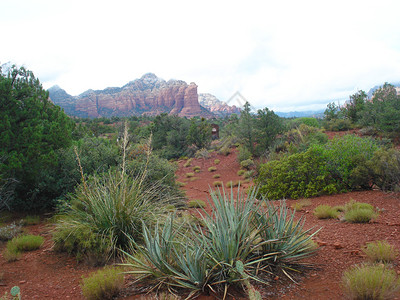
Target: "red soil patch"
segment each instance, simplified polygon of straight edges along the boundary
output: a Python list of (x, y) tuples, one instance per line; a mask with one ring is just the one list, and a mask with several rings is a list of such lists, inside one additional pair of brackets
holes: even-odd
[[(258, 287), (264, 299), (343, 299), (341, 284), (341, 277), (345, 269), (354, 264), (363, 262), (367, 259), (362, 255), (361, 248), (368, 242), (376, 240), (386, 240), (400, 250), (400, 194), (388, 194), (378, 191), (362, 191), (330, 196), (325, 196), (311, 199), (312, 204), (298, 213), (298, 216), (306, 216), (306, 228), (322, 228), (315, 239), (321, 245), (317, 255), (306, 261), (315, 265), (314, 269), (305, 271), (303, 275), (296, 276), (297, 284), (293, 283), (282, 275), (268, 287)], [(82, 276), (97, 269), (76, 263), (75, 259), (64, 254), (53, 252), (50, 232), (51, 226), (43, 224), (26, 227), (30, 232), (44, 236), (46, 241), (41, 249), (31, 252), (25, 253), (19, 261), (7, 263), (0, 253), (0, 271), (4, 278), (0, 283), (0, 295), (9, 290), (12, 286), (17, 285), (21, 287), (23, 299), (83, 299), (79, 285)], [(242, 180), (237, 174), (239, 167), (235, 152), (225, 157), (212, 152), (210, 159), (193, 159), (190, 167), (183, 167), (184, 161), (180, 161), (177, 173), (178, 180), (188, 184), (183, 188), (186, 192), (188, 199), (201, 199), (207, 202), (209, 195), (209, 189), (213, 182), (218, 180), (224, 182)], [(320, 220), (313, 216), (312, 212), (315, 207), (321, 204), (328, 204), (332, 206), (343, 205), (351, 199), (369, 203), (381, 210), (380, 216), (373, 222), (366, 224), (353, 224), (342, 222), (338, 220)], [(185, 173), (193, 173), (193, 166), (200, 166), (200, 173), (195, 173), (196, 180), (191, 181), (185, 177)], [(156, 299), (143, 295), (121, 297), (118, 299)], [(399, 257), (394, 264), (396, 271), (400, 274)], [(288, 207), (300, 200), (287, 200)], [(213, 172), (208, 171), (209, 166), (216, 166), (217, 170)], [(213, 174), (220, 174), (221, 178), (213, 179)], [(213, 164), (215, 159), (221, 159), (218, 165)], [(198, 299), (213, 299), (215, 298), (203, 296)], [(0, 245), (0, 251), (4, 250), (4, 245)]]

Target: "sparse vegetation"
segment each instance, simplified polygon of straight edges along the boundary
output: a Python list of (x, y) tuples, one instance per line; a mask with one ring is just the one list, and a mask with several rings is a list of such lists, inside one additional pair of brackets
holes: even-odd
[(376, 212), (373, 206), (367, 203), (363, 203), (351, 201), (350, 202), (346, 204), (345, 209), (344, 218), (347, 222), (356, 223), (365, 223), (369, 222), (374, 219), (375, 219), (379, 216), (378, 212)]
[(314, 213), (315, 216), (320, 219), (327, 219), (334, 218), (334, 219), (338, 218), (339, 214), (339, 212), (328, 205), (320, 205), (315, 208)]
[(188, 159), (184, 165), (184, 167), (190, 167), (191, 165), (191, 163), (193, 159), (191, 158), (189, 159)]
[(226, 187), (229, 188), (235, 187), (239, 186), (240, 182), (241, 181), (229, 181), (226, 183)]
[(223, 181), (214, 181), (213, 184), (214, 187), (221, 187), (223, 185), (222, 182)]
[(208, 168), (208, 171), (210, 172), (214, 172), (218, 169), (214, 166), (212, 166)]
[(26, 225), (36, 225), (40, 223), (40, 216), (36, 215), (36, 216), (27, 215), (29, 216), (26, 216), (23, 220), (23, 224)]
[(188, 207), (191, 208), (203, 208), (207, 205), (206, 204), (203, 200), (197, 199), (196, 200), (192, 200), (188, 202)]
[(200, 171), (201, 169), (201, 167), (200, 166), (196, 166), (192, 168), (195, 173), (196, 171), (196, 173)]
[(123, 270), (121, 268), (109, 267), (105, 268), (91, 274), (86, 277), (82, 277), (82, 281), (81, 285), (82, 293), (85, 298), (89, 300), (114, 299), (118, 294), (121, 290), (123, 288), (124, 280)]
[(220, 161), (219, 159), (215, 159), (214, 162), (215, 165), (217, 165), (221, 162)]
[(345, 295), (350, 299), (392, 299), (400, 289), (400, 281), (397, 277), (395, 270), (388, 268), (383, 265), (356, 265), (345, 271), (342, 279)]
[(222, 176), (219, 174), (214, 174), (213, 177), (215, 179), (219, 178)]
[(238, 171), (237, 174), (239, 176), (245, 175), (244, 174), (246, 171), (242, 169)]
[(363, 249), (364, 254), (367, 256), (370, 261), (380, 263), (378, 262), (385, 263), (392, 263), (396, 258), (398, 254), (398, 250), (392, 245), (390, 244), (386, 241), (375, 241), (373, 242), (367, 243), (365, 247)]
[(9, 262), (17, 260), (21, 256), (22, 252), (31, 251), (38, 249), (44, 243), (44, 238), (40, 236), (32, 235), (20, 235), (22, 236), (15, 237), (11, 240), (7, 242), (6, 248), (3, 253), (4, 258)]
[(195, 174), (191, 172), (188, 173), (187, 174), (186, 172), (185, 177), (189, 178), (194, 177)]
[(298, 201), (297, 201), (291, 205), (291, 208), (298, 211), (302, 210), (303, 208), (311, 205), (312, 204), (310, 199), (302, 199)]

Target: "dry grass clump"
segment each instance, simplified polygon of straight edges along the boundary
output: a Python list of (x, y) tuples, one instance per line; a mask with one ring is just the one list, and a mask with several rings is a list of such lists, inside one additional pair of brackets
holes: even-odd
[(388, 268), (384, 265), (381, 264), (377, 265), (369, 265), (363, 264), (361, 265), (356, 265), (344, 272), (342, 279), (345, 295), (350, 299), (363, 299), (367, 300), (372, 299), (372, 300), (379, 299), (392, 299), (400, 289), (400, 279), (398, 279), (395, 270)]
[(191, 208), (203, 208), (207, 205), (206, 204), (203, 200), (197, 199), (196, 200), (192, 200), (188, 202), (188, 207)]
[(196, 166), (192, 168), (194, 172), (198, 173), (199, 171), (200, 173), (201, 167), (200, 166)]
[(209, 172), (214, 172), (218, 169), (214, 166), (210, 167), (208, 169)]
[(387, 263), (392, 263), (396, 258), (398, 254), (398, 250), (392, 245), (390, 244), (386, 241), (376, 241), (368, 243), (367, 243), (363, 249), (363, 251), (370, 261), (374, 262)]
[(319, 219), (325, 219), (338, 218), (339, 214), (340, 213), (331, 207), (332, 206), (326, 205), (318, 205), (314, 210), (314, 215)]
[(38, 249), (44, 243), (44, 238), (40, 236), (32, 235), (23, 235), (21, 236), (15, 237), (11, 240), (7, 242), (6, 248), (3, 254), (4, 258), (9, 262), (17, 260), (21, 256), (22, 252), (30, 251)]
[(303, 208), (311, 205), (312, 203), (310, 199), (302, 199), (298, 201), (297, 201), (291, 205), (291, 208), (298, 211), (302, 210)]
[(191, 163), (193, 159), (191, 158), (189, 159), (188, 159), (184, 165), (184, 167), (188, 167), (191, 166)]
[(191, 172), (188, 173), (187, 174), (186, 172), (185, 177), (189, 178), (194, 177), (195, 174)]
[(235, 187), (239, 186), (240, 182), (241, 181), (230, 181), (226, 183), (226, 187), (228, 188)]
[(213, 177), (215, 179), (219, 178), (222, 176), (219, 174), (214, 174)]
[(239, 176), (245, 175), (244, 174), (246, 171), (242, 169), (238, 171), (237, 174)]
[(219, 159), (215, 159), (214, 162), (215, 165), (217, 165), (221, 162), (220, 161)]
[(182, 182), (178, 181), (176, 181), (176, 183), (178, 187), (182, 187), (186, 186), (187, 183)]
[(214, 187), (221, 187), (223, 185), (221, 181), (214, 181), (213, 184)]
[(105, 268), (93, 273), (86, 277), (82, 277), (82, 281), (81, 286), (83, 296), (87, 299), (91, 300), (110, 299), (114, 299), (122, 289), (124, 284), (124, 276), (122, 272), (122, 269), (113, 267), (107, 267)]

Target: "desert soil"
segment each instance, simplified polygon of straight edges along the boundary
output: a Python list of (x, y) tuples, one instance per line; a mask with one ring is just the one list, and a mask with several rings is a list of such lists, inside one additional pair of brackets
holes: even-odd
[[(400, 194), (382, 192), (374, 190), (311, 198), (311, 204), (296, 214), (306, 217), (305, 228), (321, 229), (314, 240), (320, 245), (318, 254), (306, 260), (314, 265), (313, 269), (306, 270), (300, 275), (295, 276), (296, 283), (292, 282), (283, 276), (279, 276), (272, 281), (271, 286), (263, 288), (258, 287), (264, 299), (344, 299), (341, 284), (341, 277), (345, 269), (353, 265), (367, 261), (361, 250), (366, 243), (377, 240), (386, 240), (400, 250)], [(77, 263), (75, 259), (64, 253), (58, 253), (52, 250), (51, 231), (53, 226), (43, 218), (43, 222), (38, 225), (24, 227), (32, 234), (39, 234), (45, 238), (45, 243), (39, 250), (24, 253), (21, 259), (15, 262), (6, 262), (0, 253), (0, 296), (17, 284), (22, 290), (22, 299), (83, 299), (79, 285), (82, 277), (98, 269), (81, 263)], [(223, 156), (213, 152), (209, 159), (193, 159), (190, 167), (183, 167), (185, 161), (178, 161), (177, 181), (188, 183), (182, 189), (186, 191), (187, 199), (200, 199), (206, 201), (213, 183), (218, 180), (225, 183), (229, 181), (244, 180), (237, 173), (239, 165), (236, 159), (236, 151), (229, 155)], [(353, 224), (342, 222), (338, 220), (318, 220), (312, 213), (313, 209), (320, 204), (328, 204), (332, 206), (345, 204), (352, 199), (371, 204), (380, 209), (380, 215), (375, 221), (365, 224)], [(152, 296), (142, 294), (138, 295), (131, 295), (126, 291), (139, 290), (131, 286), (117, 299), (157, 299)], [(184, 175), (192, 171), (193, 166), (200, 166), (200, 172), (195, 174), (196, 179), (189, 179)], [(393, 265), (399, 275), (400, 273), (399, 257)], [(300, 200), (287, 200), (288, 207)], [(217, 170), (213, 172), (207, 171), (210, 166), (216, 166)], [(218, 299), (212, 296), (203, 296), (199, 299)], [(220, 179), (213, 179), (214, 174), (220, 174)], [(221, 160), (218, 165), (213, 164), (215, 159)], [(4, 250), (5, 244), (1, 244), (0, 252)], [(238, 299), (238, 296), (230, 296), (230, 299)], [(252, 183), (243, 183), (244, 188)], [(195, 209), (191, 209), (194, 214), (198, 213)], [(127, 286), (131, 283), (127, 279)]]

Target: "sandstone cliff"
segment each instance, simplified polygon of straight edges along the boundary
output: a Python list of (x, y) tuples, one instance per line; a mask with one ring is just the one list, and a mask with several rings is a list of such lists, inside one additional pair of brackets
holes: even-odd
[(95, 90), (89, 90), (75, 97), (68, 95), (65, 91), (58, 87), (53, 87), (49, 89), (50, 98), (56, 104), (61, 106), (67, 114), (80, 117), (89, 117), (91, 118), (102, 117), (138, 115), (142, 114), (155, 115), (162, 113), (169, 113), (184, 117), (189, 117), (200, 116), (209, 117), (213, 115), (209, 112), (201, 108), (198, 100), (197, 85), (194, 83), (187, 84), (186, 82), (178, 80), (170, 80), (167, 82), (150, 73), (144, 75), (139, 79), (130, 82), (121, 88), (117, 87), (94, 91)]

